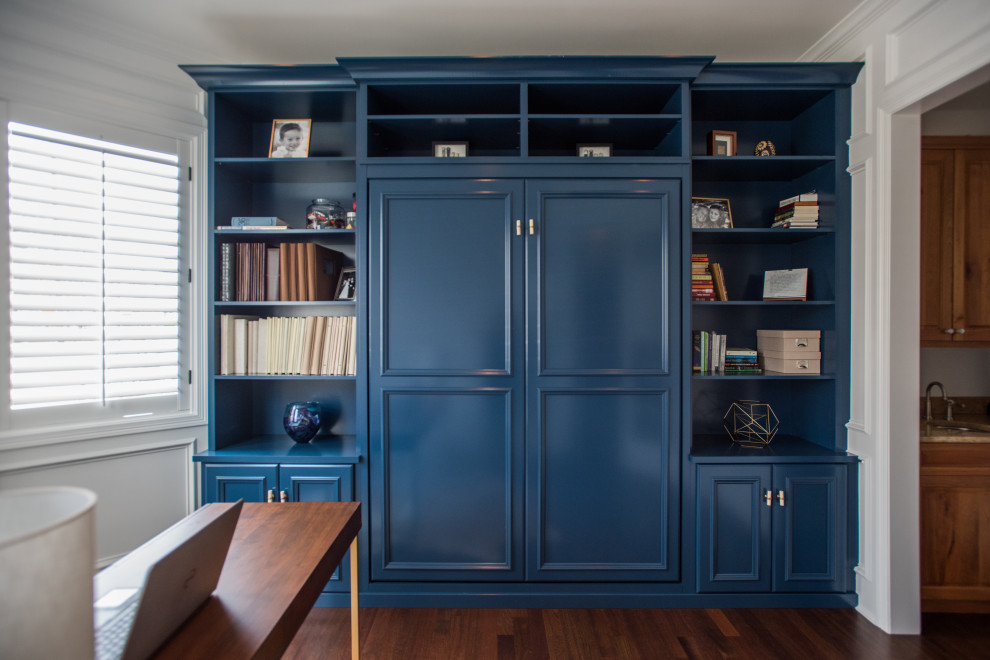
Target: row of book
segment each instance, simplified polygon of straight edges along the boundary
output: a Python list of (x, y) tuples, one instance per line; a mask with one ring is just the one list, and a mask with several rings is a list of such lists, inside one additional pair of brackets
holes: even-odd
[(326, 317), (322, 316), (260, 318), (251, 316), (220, 315), (220, 375), (283, 375), (354, 376), (356, 372), (356, 322), (353, 316)]
[(693, 348), (693, 355), (692, 372), (698, 374), (751, 375), (758, 375), (763, 373), (758, 361), (758, 353), (756, 349), (736, 347), (727, 347), (727, 335), (705, 330), (696, 330), (692, 332)]
[(273, 246), (258, 242), (221, 243), (220, 301), (327, 301), (336, 299), (340, 281), (343, 275), (343, 253), (312, 243), (283, 243)]
[(818, 193), (811, 191), (780, 200), (771, 227), (776, 228), (819, 228), (819, 212)]
[(726, 301), (728, 298), (724, 275), (720, 265), (715, 262), (710, 262), (708, 255), (701, 253), (692, 254), (692, 270), (691, 274), (692, 294), (692, 300), (711, 300)]

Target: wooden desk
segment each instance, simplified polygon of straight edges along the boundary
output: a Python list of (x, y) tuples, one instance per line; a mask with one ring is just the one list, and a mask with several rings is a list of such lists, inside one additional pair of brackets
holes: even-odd
[(313, 502), (245, 503), (233, 539), (216, 591), (209, 601), (170, 638), (154, 657), (187, 660), (195, 659), (280, 658), (346, 552), (350, 547), (351, 583), (351, 617), (352, 657), (358, 658), (357, 563), (356, 537), (361, 524), (359, 503)]

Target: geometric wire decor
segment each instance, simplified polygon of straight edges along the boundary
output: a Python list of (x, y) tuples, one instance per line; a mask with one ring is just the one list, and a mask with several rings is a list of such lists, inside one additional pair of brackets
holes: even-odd
[(777, 417), (769, 404), (750, 400), (740, 400), (732, 403), (723, 418), (723, 425), (733, 441), (744, 446), (750, 447), (763, 448), (770, 444), (777, 432), (779, 421)]

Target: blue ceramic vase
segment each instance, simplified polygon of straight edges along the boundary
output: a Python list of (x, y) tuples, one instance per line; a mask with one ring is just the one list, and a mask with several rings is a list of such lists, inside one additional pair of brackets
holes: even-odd
[(321, 407), (319, 403), (310, 401), (311, 402), (296, 402), (290, 403), (286, 406), (283, 418), (283, 424), (287, 433), (295, 442), (306, 443), (316, 437), (320, 430), (321, 424)]

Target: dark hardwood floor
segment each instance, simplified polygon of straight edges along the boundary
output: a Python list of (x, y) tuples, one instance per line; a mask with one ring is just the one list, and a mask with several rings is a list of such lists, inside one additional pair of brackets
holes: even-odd
[[(362, 658), (417, 660), (497, 660), (702, 659), (717, 658), (788, 659), (847, 658), (912, 660), (925, 658), (963, 660), (990, 658), (990, 614), (924, 614), (921, 636), (888, 636), (852, 609), (392, 609), (366, 608), (361, 611), (360, 629)], [(318, 608), (312, 611), (283, 657), (302, 660), (350, 658), (348, 609)]]

